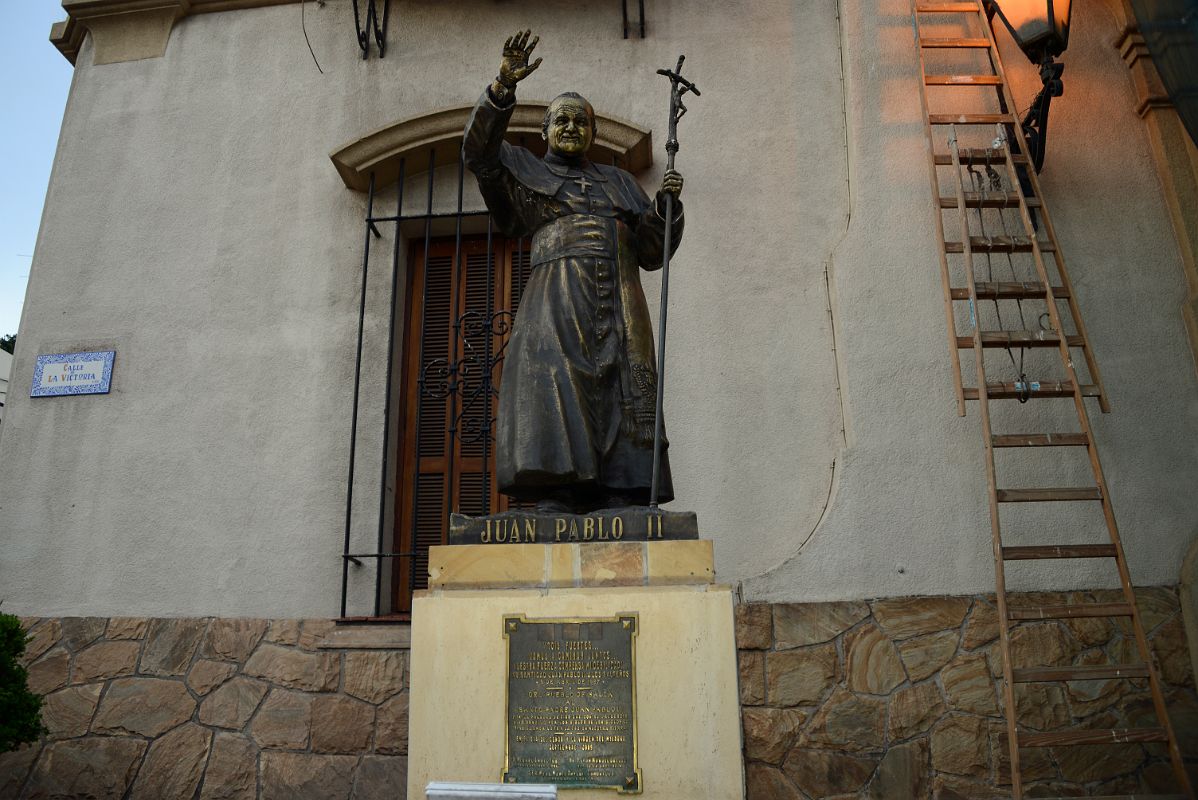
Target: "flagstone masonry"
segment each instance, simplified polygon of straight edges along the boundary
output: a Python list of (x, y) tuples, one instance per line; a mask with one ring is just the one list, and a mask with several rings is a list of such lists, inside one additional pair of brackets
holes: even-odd
[[(0, 756), (0, 798), (109, 797), (229, 800), (404, 797), (408, 738), (408, 651), (397, 626), (337, 626), (330, 619), (116, 618), (25, 618), (30, 689), (44, 696), (43, 720), (49, 731), (40, 743)], [(735, 609), (747, 800), (996, 800), (1010, 796), (1010, 778), (993, 595), (801, 604), (745, 604)], [(1172, 775), (1160, 746), (1136, 744), (1023, 750), (1023, 771), (1033, 793), (1054, 796), (1168, 791)], [(1018, 686), (1020, 721), (1033, 730), (1154, 724), (1146, 681), (1103, 681)], [(1198, 697), (1177, 592), (1171, 586), (1136, 590), (1183, 753), (1198, 768)], [(1012, 630), (1017, 666), (1135, 662), (1134, 640), (1123, 620), (1079, 619), (1024, 623)], [(1115, 600), (1108, 592), (1014, 595), (1013, 604)]]

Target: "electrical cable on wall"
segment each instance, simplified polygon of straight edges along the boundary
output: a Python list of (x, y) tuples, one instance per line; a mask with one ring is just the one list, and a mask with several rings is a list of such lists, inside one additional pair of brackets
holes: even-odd
[[(306, 0), (301, 0), (301, 28), (310, 53), (314, 62), (316, 65), (320, 74), (324, 74), (322, 69), (312, 47), (306, 28), (305, 12)], [(325, 0), (316, 0), (317, 7), (323, 7)]]

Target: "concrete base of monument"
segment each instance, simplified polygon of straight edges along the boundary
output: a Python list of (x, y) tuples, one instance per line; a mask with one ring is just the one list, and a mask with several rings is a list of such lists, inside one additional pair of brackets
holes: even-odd
[(566, 544), (526, 544), (501, 546), (453, 545), (431, 547), (429, 554), (429, 589), (565, 588), (697, 584), (710, 584), (714, 579), (713, 547), (709, 540), (664, 542), (622, 542)]
[[(657, 800), (744, 800), (737, 668), (731, 587), (714, 584), (709, 541), (617, 544), (625, 554), (607, 562), (616, 579), (636, 577), (636, 585), (599, 585), (583, 580), (568, 588), (546, 588), (542, 581), (554, 562), (583, 561), (592, 545), (453, 546), (433, 549), (429, 563), (471, 564), (469, 569), (443, 571), (439, 587), (416, 595), (413, 606), (410, 681), (408, 798), (420, 800), (431, 781), (557, 783), (565, 800), (611, 800), (619, 791)], [(541, 562), (543, 571), (520, 567), (529, 588), (478, 589), (486, 558), (527, 548), (530, 555), (515, 562)], [(687, 582), (656, 582), (645, 569), (661, 547), (674, 550), (661, 563), (679, 560), (678, 546), (688, 546), (695, 575)], [(494, 564), (500, 580), (512, 582), (510, 567)]]

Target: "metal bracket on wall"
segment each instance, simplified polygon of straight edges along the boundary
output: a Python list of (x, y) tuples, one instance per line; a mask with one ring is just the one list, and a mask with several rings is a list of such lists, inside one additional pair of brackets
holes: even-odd
[[(628, 0), (621, 0), (623, 27), (623, 38), (628, 40), (630, 29), (630, 21), (628, 13)], [(637, 0), (639, 21), (637, 28), (639, 32), (639, 38), (645, 39), (645, 21), (644, 0)]]
[(364, 21), (359, 6), (359, 0), (353, 0), (353, 6), (357, 39), (364, 61), (369, 55), (371, 38), (373, 37), (380, 58), (385, 57), (386, 45), (386, 35), (389, 13), (389, 0), (381, 0), (382, 8), (381, 22), (377, 7), (376, 0), (366, 0), (366, 11)]

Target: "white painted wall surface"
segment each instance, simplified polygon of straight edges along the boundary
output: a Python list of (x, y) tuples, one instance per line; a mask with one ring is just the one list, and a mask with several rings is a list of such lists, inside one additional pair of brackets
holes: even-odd
[[(748, 597), (795, 601), (988, 590), (993, 587), (978, 418), (955, 416), (936, 259), (910, 16), (906, 0), (648, 3), (649, 38), (621, 40), (616, 7), (570, 2), (397, 4), (385, 59), (357, 57), (348, 0), (306, 8), (307, 29), (324, 74), (311, 63), (294, 5), (186, 17), (176, 25), (164, 58), (92, 67), (89, 43), (79, 57), (25, 303), (8, 417), (0, 434), (0, 581), (7, 611), (30, 614), (333, 615), (337, 614), (365, 196), (344, 188), (326, 154), (387, 123), (443, 107), (470, 105), (497, 68), (502, 40), (519, 26), (537, 31), (544, 64), (519, 93), (543, 101), (568, 88), (585, 93), (600, 111), (652, 129), (662, 145), (667, 83), (653, 72), (687, 53), (687, 71), (703, 90), (681, 127), (688, 229), (672, 273), (667, 411), (678, 508), (694, 508), (715, 546), (720, 580), (743, 583)], [(1198, 385), (1178, 309), (1184, 295), (1180, 264), (1124, 68), (1110, 43), (1114, 23), (1100, 0), (1078, 1), (1064, 97), (1055, 101), (1045, 186), (1116, 412), (1095, 423), (1137, 583), (1171, 583), (1198, 522), (1190, 494), (1198, 474)], [(99, 348), (118, 351), (111, 394), (30, 400), (28, 383), (37, 353)], [(374, 550), (383, 370), (366, 370), (352, 547)], [(387, 277), (369, 283), (366, 364), (385, 363)], [(1017, 585), (1063, 588), (1092, 583), (1098, 574), (1053, 564)], [(374, 572), (353, 570), (349, 613), (370, 613)], [(1031, 100), (1030, 66), (1007, 52), (1018, 96)], [(374, 276), (389, 271), (390, 239), (375, 244)], [(661, 152), (641, 183), (652, 190), (662, 171)], [(438, 187), (437, 208), (453, 207), (452, 185)], [(657, 277), (644, 277), (655, 309)]]

